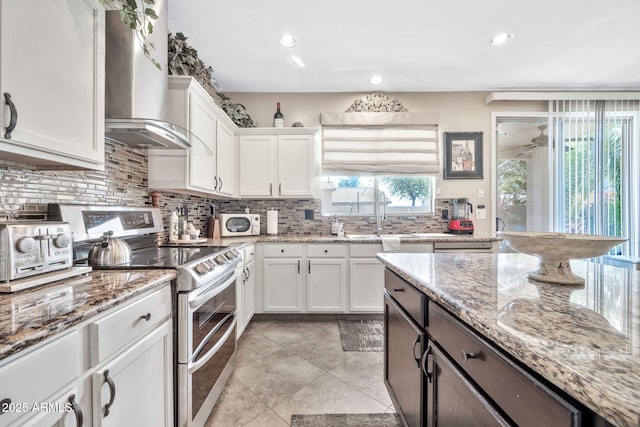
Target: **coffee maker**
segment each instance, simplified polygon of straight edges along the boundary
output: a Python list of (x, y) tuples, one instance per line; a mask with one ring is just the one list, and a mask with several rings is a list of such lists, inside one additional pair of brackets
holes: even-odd
[(473, 213), (473, 207), (471, 203), (469, 203), (468, 198), (455, 198), (449, 200), (448, 232), (452, 234), (461, 234), (465, 235), (469, 234), (473, 234), (474, 230), (473, 222), (469, 219), (470, 213)]

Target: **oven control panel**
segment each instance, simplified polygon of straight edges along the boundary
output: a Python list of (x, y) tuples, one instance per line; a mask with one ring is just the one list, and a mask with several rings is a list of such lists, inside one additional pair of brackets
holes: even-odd
[(236, 267), (240, 260), (240, 254), (238, 250), (234, 248), (226, 248), (209, 256), (185, 265), (178, 267), (178, 291), (188, 291), (203, 286), (215, 283), (216, 281), (235, 273)]

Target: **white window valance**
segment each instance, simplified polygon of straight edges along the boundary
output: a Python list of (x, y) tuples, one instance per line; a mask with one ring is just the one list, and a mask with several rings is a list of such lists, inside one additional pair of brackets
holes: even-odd
[(353, 113), (321, 113), (322, 145), (322, 168), (328, 172), (365, 172), (377, 174), (432, 174), (440, 172), (439, 151), (439, 113), (385, 112), (357, 112)]

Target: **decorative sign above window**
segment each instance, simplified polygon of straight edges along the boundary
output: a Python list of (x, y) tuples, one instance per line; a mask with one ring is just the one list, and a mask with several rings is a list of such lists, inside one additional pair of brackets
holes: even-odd
[(376, 92), (369, 95), (364, 96), (353, 101), (350, 107), (344, 112), (407, 112), (406, 107), (401, 102), (394, 98), (391, 98), (379, 92)]

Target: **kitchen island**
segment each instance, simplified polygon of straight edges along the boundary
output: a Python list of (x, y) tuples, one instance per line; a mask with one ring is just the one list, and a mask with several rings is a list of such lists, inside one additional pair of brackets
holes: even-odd
[(387, 268), (428, 297), (430, 313), (439, 310), (450, 314), (524, 370), (582, 405), (613, 425), (640, 426), (640, 281), (640, 272), (586, 261), (572, 261), (572, 270), (587, 280), (585, 286), (571, 287), (528, 281), (525, 273), (535, 268), (538, 259), (522, 254), (421, 254), (386, 253), (377, 255)]

